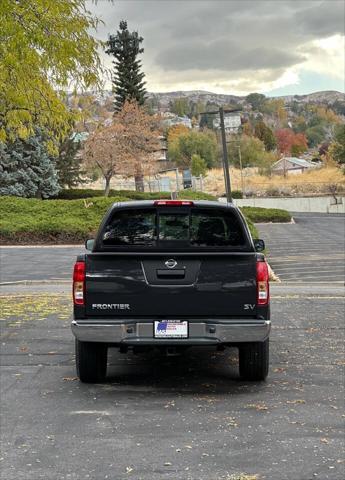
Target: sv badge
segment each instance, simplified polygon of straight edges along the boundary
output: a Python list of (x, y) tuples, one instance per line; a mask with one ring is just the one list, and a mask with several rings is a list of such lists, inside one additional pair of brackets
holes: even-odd
[(254, 310), (255, 308), (255, 304), (244, 304), (244, 310)]

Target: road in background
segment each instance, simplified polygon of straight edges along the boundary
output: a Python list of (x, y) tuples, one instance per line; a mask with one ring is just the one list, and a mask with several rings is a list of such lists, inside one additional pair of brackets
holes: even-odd
[(0, 279), (0, 283), (24, 281), (36, 281), (49, 280), (53, 281), (60, 280), (70, 280), (72, 277), (74, 263), (78, 254), (86, 253), (83, 245), (79, 246), (52, 246), (18, 247), (1, 247), (0, 252), (0, 262), (1, 268)]
[[(344, 242), (345, 216), (341, 215), (321, 214), (299, 214), (294, 214), (295, 224), (262, 224), (258, 225), (261, 237), (266, 241), (271, 265), (283, 282), (325, 283), (334, 282), (344, 282)], [(37, 247), (26, 247), (18, 248), (2, 247), (0, 252), (1, 268), (0, 282), (11, 282), (27, 280), (31, 281), (50, 280), (71, 280), (73, 265), (77, 255), (85, 252), (84, 246)]]
[(323, 214), (313, 213), (307, 214), (297, 213), (292, 215), (296, 224), (257, 224), (261, 237), (265, 240), (268, 250), (268, 259), (273, 269), (283, 282), (324, 283), (336, 282), (344, 284), (345, 276), (345, 250), (344, 246), (345, 232), (345, 216), (340, 214)]

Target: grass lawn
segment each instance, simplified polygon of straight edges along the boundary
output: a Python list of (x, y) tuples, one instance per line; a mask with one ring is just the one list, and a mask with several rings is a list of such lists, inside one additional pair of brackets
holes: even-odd
[[(129, 201), (133, 199), (122, 195), (107, 197), (96, 197), (71, 200), (49, 200), (29, 199), (14, 197), (0, 197), (0, 210), (1, 214), (0, 229), (0, 240), (2, 244), (69, 243), (83, 243), (85, 239), (94, 236), (102, 218), (112, 203), (120, 201)], [(263, 221), (290, 221), (291, 217), (289, 213), (283, 210), (244, 207), (242, 210), (246, 218), (253, 237), (257, 238), (258, 233), (253, 223)], [(206, 194), (199, 193), (189, 196), (189, 198), (196, 198), (215, 199)]]

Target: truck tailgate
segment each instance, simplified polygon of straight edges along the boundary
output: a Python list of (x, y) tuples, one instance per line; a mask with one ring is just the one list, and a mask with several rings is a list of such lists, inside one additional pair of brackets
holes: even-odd
[(91, 317), (110, 317), (114, 318), (129, 317), (166, 318), (187, 317), (254, 317), (256, 313), (256, 256), (254, 252), (199, 253), (195, 255), (191, 254), (168, 253), (145, 254), (132, 252), (127, 254), (115, 253), (91, 253), (86, 256), (86, 316)]

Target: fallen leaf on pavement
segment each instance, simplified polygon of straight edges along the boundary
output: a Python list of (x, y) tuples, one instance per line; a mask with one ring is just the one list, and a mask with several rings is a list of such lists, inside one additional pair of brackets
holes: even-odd
[(262, 404), (248, 404), (247, 406), (248, 408), (252, 408), (258, 411), (263, 411), (268, 410), (268, 407), (266, 405)]
[(258, 479), (257, 475), (252, 475), (242, 474), (236, 475), (238, 474), (233, 474), (231, 475), (226, 477), (226, 480), (258, 480)]

